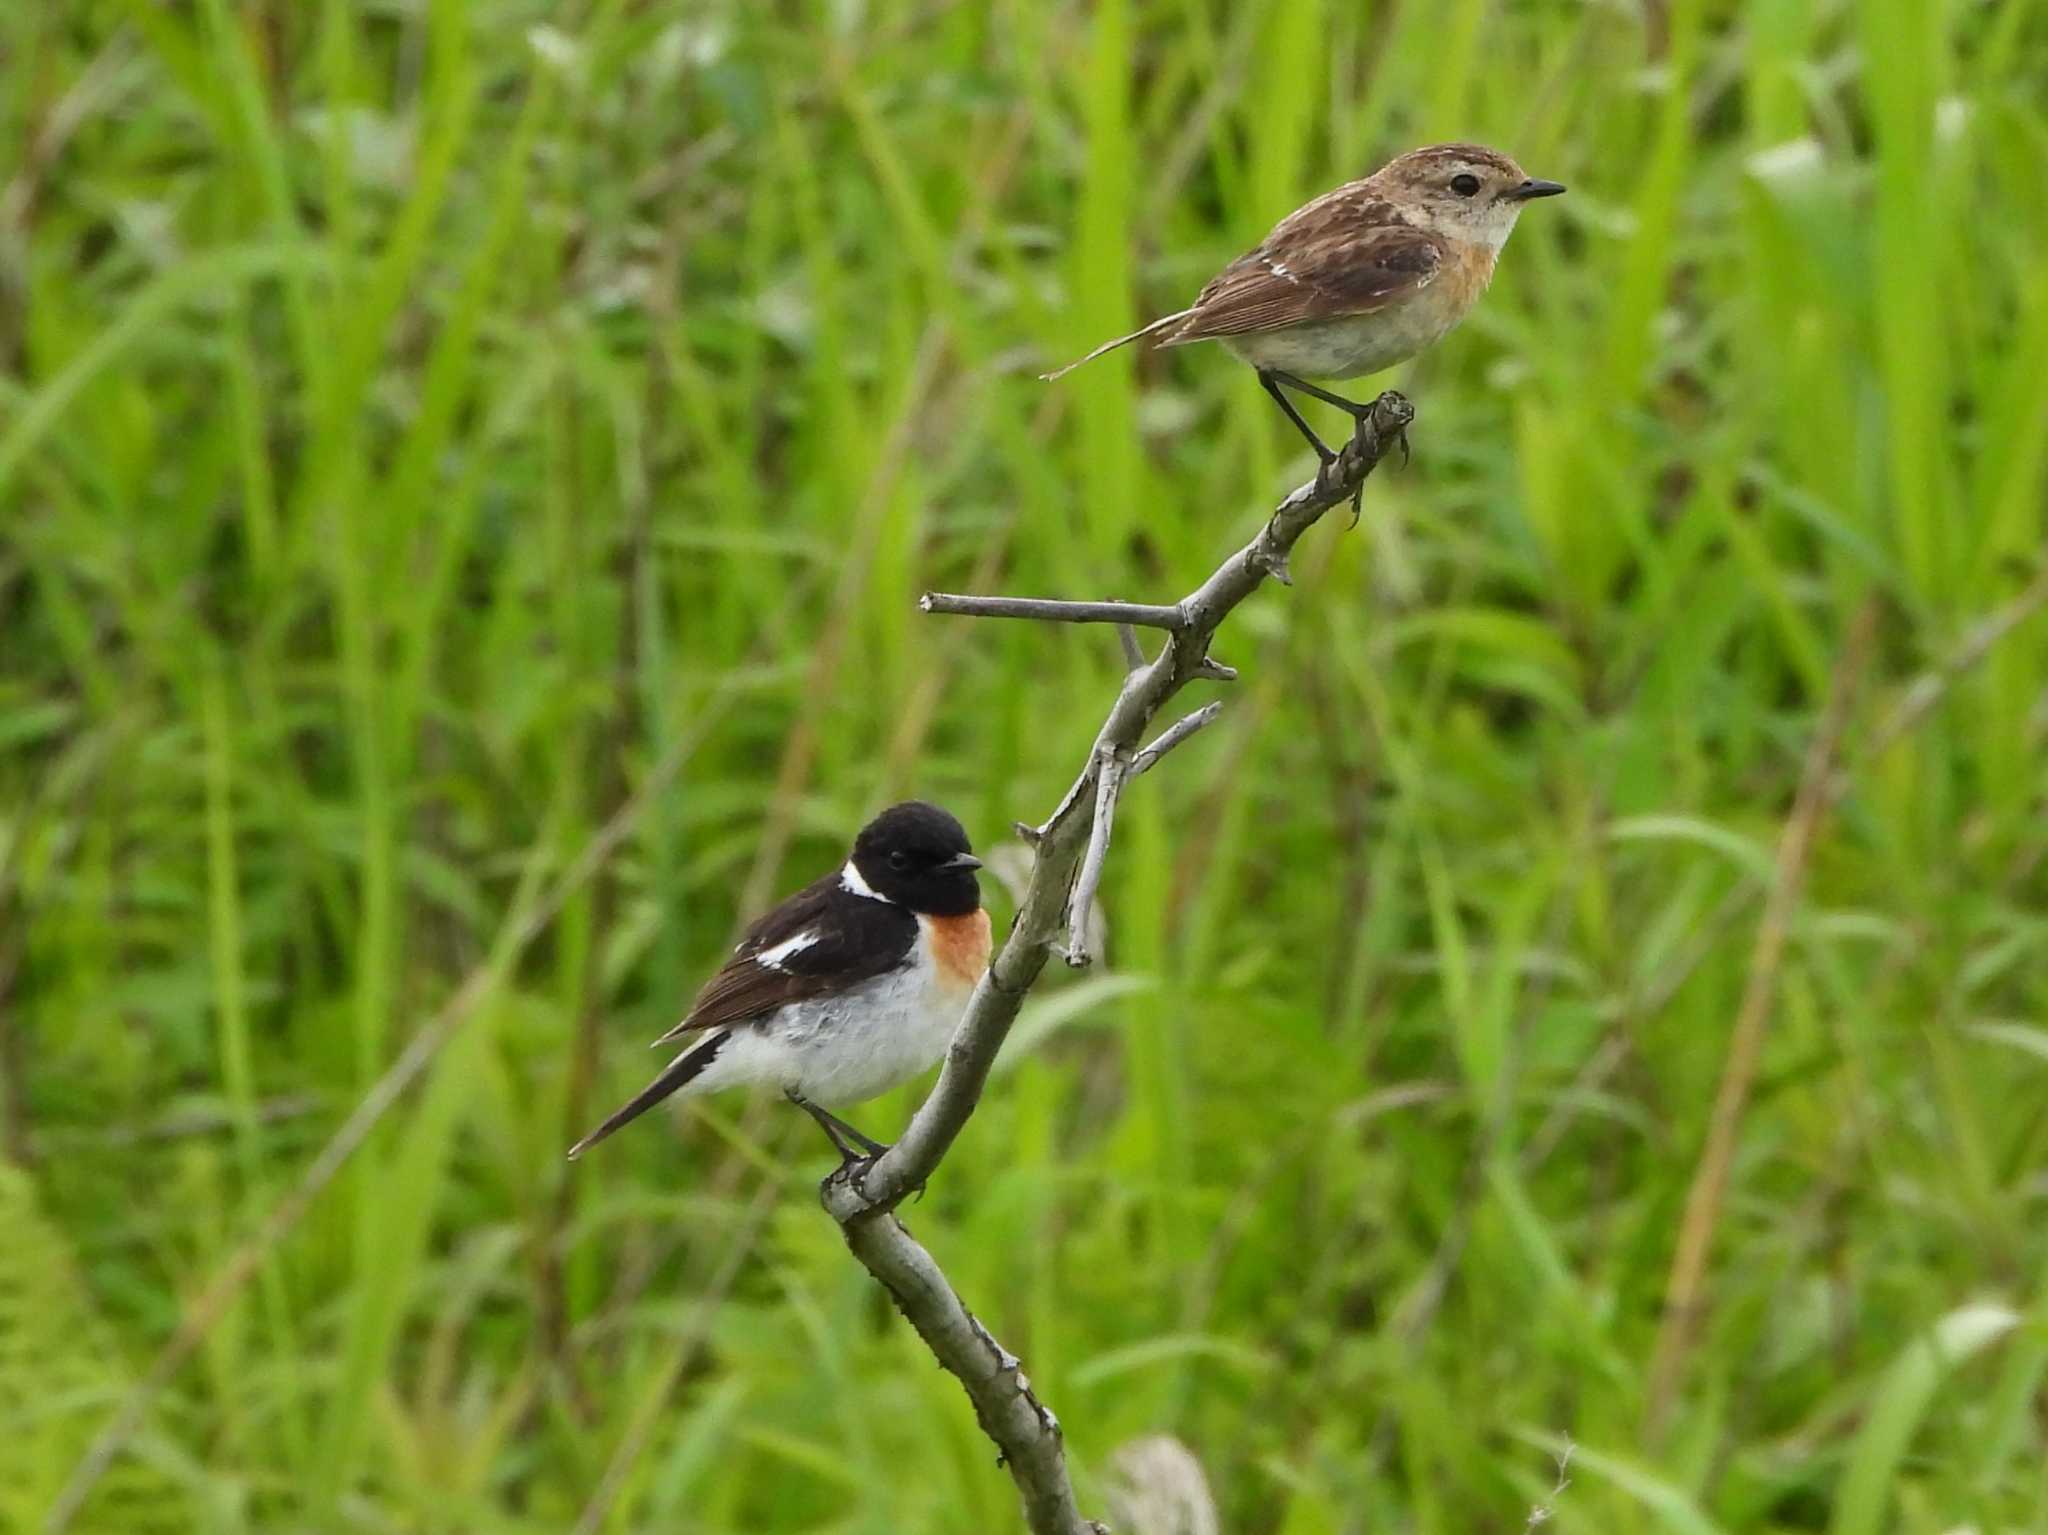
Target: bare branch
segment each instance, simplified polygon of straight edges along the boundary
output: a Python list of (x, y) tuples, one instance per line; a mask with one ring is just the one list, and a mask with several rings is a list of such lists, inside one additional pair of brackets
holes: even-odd
[(1178, 745), (1216, 720), (1222, 714), (1221, 702), (1213, 702), (1177, 721), (1135, 756), (1128, 776), (1135, 777), (1147, 771)]
[(979, 617), (1028, 619), (1075, 623), (1109, 623), (1177, 631), (1186, 625), (1184, 615), (1174, 606), (1103, 601), (1090, 602), (926, 592), (919, 600), (920, 609), (927, 613)]
[(1262, 552), (1288, 550), (1326, 511), (1347, 501), (1414, 417), (1404, 397), (1390, 391), (1381, 396), (1332, 466), (1282, 500), (1254, 540), (1225, 560), (1200, 588), (1176, 605), (1190, 620), (1146, 667), (1129, 675), (1099, 733), (1090, 761), (1051, 817), (1039, 828), (1037, 864), (1009, 936), (972, 998), (937, 1085), (898, 1143), (865, 1174), (861, 1187), (876, 1207), (891, 1207), (928, 1179), (972, 1112), (1002, 1042), (1059, 931), (1069, 888), (1084, 845), (1073, 811), (1090, 791), (1103, 748), (1135, 750), (1155, 715), (1189, 681), (1207, 674), (1209, 640), (1225, 618), (1265, 580)]
[(1126, 623), (1118, 625), (1118, 633), (1125, 660), (1129, 669), (1134, 670), (1143, 665), (1146, 659), (1134, 625)]
[[(1032, 874), (1010, 932), (970, 1000), (937, 1082), (894, 1148), (827, 1180), (820, 1194), (856, 1256), (889, 1290), (943, 1367), (958, 1376), (1019, 1487), (1032, 1535), (1088, 1535), (1098, 1528), (1080, 1517), (1068, 1482), (1059, 1425), (1030, 1391), (1015, 1363), (966, 1310), (938, 1267), (893, 1216), (894, 1207), (929, 1179), (971, 1116), (1010, 1028), (1064, 929), (1070, 954), (1086, 955), (1086, 905), (1108, 853), (1116, 799), (1125, 781), (1214, 718), (1202, 709), (1141, 746), (1158, 713), (1191, 681), (1232, 679), (1236, 673), (1209, 657), (1215, 629), (1272, 574), (1285, 570), (1288, 551), (1328, 510), (1353, 500), (1388, 448), (1401, 441), (1414, 413), (1404, 397), (1381, 394), (1335, 461), (1280, 502), (1255, 538), (1224, 561), (1199, 588), (1172, 606), (927, 594), (920, 602), (925, 612), (1125, 624), (1164, 629), (1169, 637), (1157, 656), (1128, 672), (1077, 779), (1042, 826), (1017, 828), (1037, 852)], [(1086, 801), (1096, 813), (1084, 819), (1076, 811)], [(1093, 870), (1076, 881), (1085, 859)]]
[[(1003, 1348), (962, 1303), (937, 1263), (891, 1212), (842, 1218), (842, 1228), (850, 1250), (882, 1283), (942, 1366), (961, 1380), (984, 1432), (996, 1443), (1022, 1494), (1029, 1530), (1057, 1535), (1098, 1535), (1102, 1527), (1081, 1517), (1064, 1467), (1063, 1434), (1057, 1418), (1035, 1395), (1018, 1359)], [(828, 1180), (827, 1205), (832, 1208), (830, 1188), (847, 1186), (839, 1179)]]

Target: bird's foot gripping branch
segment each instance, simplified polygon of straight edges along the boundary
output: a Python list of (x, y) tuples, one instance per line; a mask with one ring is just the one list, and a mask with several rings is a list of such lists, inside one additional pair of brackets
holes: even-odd
[[(1406, 398), (1388, 391), (1361, 412), (1351, 440), (1316, 477), (1281, 500), (1255, 538), (1228, 557), (1200, 587), (1169, 606), (927, 594), (920, 604), (927, 613), (1119, 625), (1131, 665), (1075, 781), (1043, 824), (1018, 829), (1037, 850), (1033, 872), (1009, 934), (973, 993), (935, 1086), (896, 1145), (825, 1180), (820, 1196), (858, 1259), (882, 1282), (941, 1365), (960, 1379), (984, 1428), (1016, 1481), (1033, 1535), (1086, 1535), (1101, 1528), (1080, 1515), (1068, 1479), (1059, 1422), (1033, 1392), (1019, 1364), (968, 1311), (933, 1258), (892, 1214), (896, 1205), (927, 1182), (975, 1109), (989, 1072), (1025, 997), (1052, 954), (1077, 967), (1090, 964), (1087, 920), (1109, 851), (1119, 799), (1130, 782), (1218, 715), (1213, 702), (1146, 739), (1157, 716), (1190, 681), (1230, 681), (1236, 674), (1210, 656), (1211, 639), (1228, 615), (1269, 577), (1286, 584), (1292, 546), (1330, 509), (1353, 501), (1390, 446), (1402, 445), (1414, 412)], [(1135, 636), (1139, 627), (1165, 631), (1162, 648), (1148, 660)]]

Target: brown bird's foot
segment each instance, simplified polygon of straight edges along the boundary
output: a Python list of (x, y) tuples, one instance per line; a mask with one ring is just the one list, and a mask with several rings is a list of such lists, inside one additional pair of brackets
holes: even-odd
[(813, 1118), (841, 1156), (843, 1164), (869, 1162), (886, 1152), (889, 1146), (875, 1140), (792, 1089), (785, 1089), (786, 1098)]
[[(1411, 455), (1406, 420), (1394, 428), (1393, 437), (1400, 449), (1403, 470), (1409, 466)], [(1365, 424), (1361, 420), (1361, 427)]]
[[(1375, 420), (1380, 402), (1362, 403), (1343, 397), (1290, 373), (1277, 370), (1260, 370), (1260, 381), (1316, 449), (1321, 460), (1319, 483), (1325, 483), (1338, 466), (1339, 456), (1330, 452), (1303, 419), (1283, 391), (1283, 387), (1295, 389), (1343, 411), (1352, 417), (1354, 442), (1376, 429)], [(1351, 518), (1349, 526), (1355, 528), (1362, 515), (1363, 482), (1362, 478), (1350, 495)], [(1407, 443), (1404, 426), (1398, 434), (1402, 446), (1404, 467), (1407, 461)]]
[[(1391, 429), (1391, 439), (1400, 446), (1403, 469), (1411, 461), (1407, 425), (1413, 413), (1404, 397), (1388, 391), (1370, 404), (1359, 407), (1355, 416), (1352, 440), (1347, 447), (1362, 456), (1380, 448), (1385, 417), (1392, 416), (1395, 422)], [(1351, 518), (1348, 526), (1355, 528), (1361, 518), (1364, 483), (1362, 477), (1353, 490), (1350, 500)], [(1383, 412), (1383, 404), (1393, 407)]]
[(1281, 382), (1295, 382), (1291, 376), (1260, 368), (1258, 375), (1262, 386), (1279, 406), (1287, 418), (1304, 437), (1317, 455), (1323, 471), (1327, 473), (1338, 457), (1320, 438), (1280, 387)]
[(1396, 391), (1389, 390), (1382, 393), (1366, 410), (1366, 414), (1360, 418), (1361, 427), (1367, 419), (1372, 421), (1384, 440), (1389, 435), (1400, 444), (1405, 468), (1409, 459), (1408, 427), (1414, 419), (1414, 408), (1406, 396)]

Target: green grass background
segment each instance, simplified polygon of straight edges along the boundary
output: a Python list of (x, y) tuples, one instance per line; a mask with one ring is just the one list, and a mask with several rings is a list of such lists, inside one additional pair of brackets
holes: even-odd
[[(985, 847), (1049, 808), (1078, 766), (1120, 670), (1108, 633), (919, 617), (923, 587), (1166, 600), (1191, 586), (1309, 466), (1248, 373), (1218, 353), (1120, 354), (1051, 387), (1035, 373), (1187, 296), (1294, 204), (1418, 141), (1482, 138), (1572, 190), (1529, 211), (1479, 312), (1398, 381), (1418, 402), (1413, 465), (1375, 478), (1355, 532), (1333, 518), (1224, 632), (1225, 719), (1131, 792), (1106, 886), (1111, 965), (1049, 986), (913, 1224), (1061, 1415), (1088, 1507), (1116, 1445), (1164, 1429), (1198, 1451), (1232, 1532), (1520, 1531), (1565, 1435), (1580, 1447), (1554, 1525), (1575, 1532), (2048, 1530), (2047, 619), (2023, 623), (1886, 750), (1872, 736), (1911, 685), (2039, 568), (2048, 441), (2048, 9), (2039, 0), (878, 2), (16, 0), (0, 22), (0, 1527), (29, 1530), (198, 1295), (463, 976), (487, 966), (484, 1000), (170, 1380), (74, 1526), (94, 1531), (997, 1531), (1016, 1527), (1015, 1497), (959, 1395), (848, 1257), (809, 1192), (829, 1158), (797, 1115), (736, 1100), (640, 1126), (572, 1170), (562, 1148), (650, 1069), (646, 1050), (748, 913), (830, 864), (864, 813), (913, 791), (954, 806)], [(1811, 857), (1675, 1410), (1651, 1423), (1647, 1380), (1671, 1250), (1750, 963), (1774, 847), (1855, 612), (1870, 601), (1878, 629), (1843, 741), (1844, 794)], [(682, 767), (531, 943), (519, 917), (666, 758)], [(858, 1116), (886, 1136), (915, 1101), (907, 1089)]]

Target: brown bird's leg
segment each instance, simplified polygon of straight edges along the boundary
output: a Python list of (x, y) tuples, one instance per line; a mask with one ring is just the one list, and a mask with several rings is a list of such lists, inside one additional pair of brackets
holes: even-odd
[[(1344, 411), (1354, 419), (1354, 431), (1361, 430), (1372, 417), (1375, 405), (1356, 402), (1324, 389), (1295, 375), (1277, 370), (1271, 370), (1260, 375), (1268, 388), (1305, 432), (1309, 430), (1280, 392), (1281, 385), (1294, 388)], [(1350, 525), (1355, 526), (1362, 512), (1363, 481), (1361, 480), (1351, 499), (1352, 520)], [(1405, 467), (1408, 461), (1408, 442), (1404, 428), (1399, 437)], [(1332, 456), (1324, 460), (1326, 465), (1332, 461)]]
[(1274, 382), (1300, 391), (1344, 411), (1356, 421), (1369, 418), (1373, 408), (1371, 404), (1362, 404), (1331, 392), (1290, 373), (1271, 369), (1268, 375)]
[(814, 1118), (845, 1162), (856, 1162), (881, 1154), (889, 1149), (887, 1145), (873, 1139), (792, 1089), (785, 1089), (786, 1098)]
[(1327, 466), (1335, 461), (1336, 455), (1324, 443), (1279, 386), (1279, 381), (1295, 382), (1290, 376), (1259, 368), (1258, 376), (1262, 385), (1313, 448), (1322, 464)]

